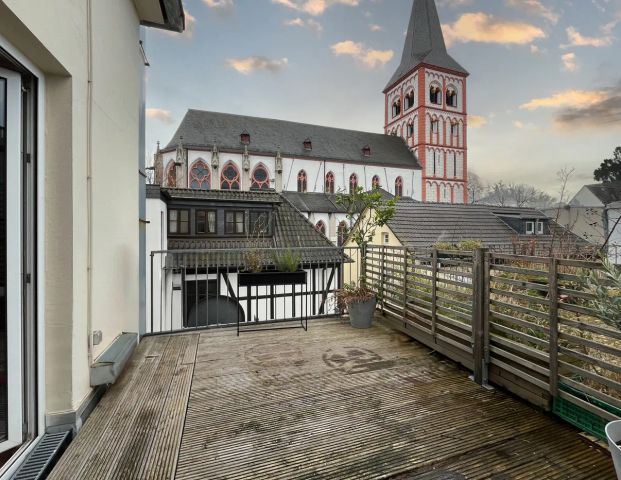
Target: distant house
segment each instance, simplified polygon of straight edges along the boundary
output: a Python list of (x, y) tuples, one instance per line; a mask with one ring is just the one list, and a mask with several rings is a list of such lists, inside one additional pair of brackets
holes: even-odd
[(485, 205), (458, 205), (423, 203), (408, 199), (402, 199), (397, 202), (395, 216), (383, 228), (378, 228), (372, 243), (377, 245), (394, 246), (404, 246), (415, 249), (428, 249), (439, 243), (457, 245), (464, 240), (479, 240), (483, 246), (495, 251), (511, 253), (535, 255), (548, 255), (552, 244), (554, 252), (570, 255), (583, 249), (588, 243), (561, 227), (539, 210), (528, 208), (498, 207)]
[(621, 201), (608, 204), (606, 208), (606, 221), (608, 238), (607, 236), (608, 253), (611, 260), (617, 264), (621, 264)]
[[(284, 195), (271, 191), (232, 191), (222, 190), (168, 189), (152, 185), (147, 188), (147, 216), (149, 223), (147, 234), (147, 250), (153, 253), (154, 328), (172, 330), (195, 326), (222, 325), (237, 322), (237, 311), (244, 321), (254, 320), (258, 316), (262, 320), (279, 320), (292, 311), (291, 297), (280, 297), (274, 305), (268, 305), (267, 297), (278, 297), (279, 292), (261, 286), (258, 290), (239, 286), (239, 274), (247, 267), (245, 255), (259, 252), (266, 269), (270, 269), (273, 261), (270, 255), (290, 249), (300, 254), (300, 267), (307, 272), (307, 284), (300, 286), (300, 298), (296, 299), (296, 307), (302, 308), (301, 298), (308, 299), (315, 314), (326, 311), (326, 293), (334, 289), (340, 278), (338, 272), (343, 258), (341, 253), (319, 229), (299, 212)], [(251, 296), (266, 296), (266, 302), (256, 304), (250, 302)]]

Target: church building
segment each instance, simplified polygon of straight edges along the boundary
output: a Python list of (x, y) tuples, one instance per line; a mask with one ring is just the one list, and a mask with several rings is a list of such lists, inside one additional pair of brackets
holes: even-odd
[[(392, 195), (422, 201), (464, 204), (467, 200), (467, 129), (466, 80), (468, 73), (447, 53), (434, 0), (414, 0), (401, 62), (385, 88), (384, 133), (371, 133), (264, 118), (196, 110), (188, 111), (170, 142), (155, 154), (154, 181), (163, 187), (209, 190), (271, 190), (304, 194), (330, 194), (360, 186), (366, 189), (381, 188)], [(337, 236), (337, 229), (344, 219), (344, 214), (334, 213), (335, 218), (317, 220), (326, 212), (304, 212), (309, 220), (317, 225), (330, 239)]]

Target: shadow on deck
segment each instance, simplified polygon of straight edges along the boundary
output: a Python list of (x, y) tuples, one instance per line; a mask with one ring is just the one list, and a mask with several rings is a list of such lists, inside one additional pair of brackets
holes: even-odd
[(577, 430), (498, 391), (486, 391), (467, 379), (467, 373), (405, 336), (378, 325), (367, 331), (357, 331), (338, 321), (314, 321), (308, 331), (292, 330), (247, 333), (238, 338), (231, 329), (143, 339), (121, 379), (108, 391), (52, 473), (50, 479), (120, 479), (124, 478), (231, 479), (362, 479), (385, 478), (439, 480), (485, 479), (615, 479), (609, 453), (582, 437)]

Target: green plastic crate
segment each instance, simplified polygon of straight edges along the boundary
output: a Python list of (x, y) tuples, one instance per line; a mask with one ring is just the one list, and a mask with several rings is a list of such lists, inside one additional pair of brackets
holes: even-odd
[[(562, 398), (554, 398), (553, 405), (553, 412), (561, 418), (569, 423), (602, 440), (606, 441), (605, 426), (609, 421), (569, 401)], [(576, 389), (566, 385), (561, 384), (558, 388), (578, 398), (613, 414), (621, 417), (621, 410), (607, 403), (592, 397)]]

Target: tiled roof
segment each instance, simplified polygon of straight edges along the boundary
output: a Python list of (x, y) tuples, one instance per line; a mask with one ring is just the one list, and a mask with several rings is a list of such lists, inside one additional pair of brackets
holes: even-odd
[[(249, 153), (275, 156), (280, 146), (281, 155), (299, 158), (308, 158), (324, 160), (345, 161), (397, 166), (414, 169), (421, 169), (416, 157), (410, 150), (402, 138), (395, 136), (335, 128), (264, 118), (196, 110), (188, 110), (176, 132), (166, 148), (168, 150), (176, 148), (181, 143), (187, 148), (211, 149), (215, 142), (220, 150), (243, 151), (240, 136), (243, 131), (250, 135)], [(312, 143), (312, 151), (304, 150), (304, 142), (308, 138)], [(372, 154), (366, 158), (362, 152), (364, 146), (369, 146)]]
[(449, 55), (446, 48), (438, 15), (434, 0), (414, 0), (401, 61), (399, 66), (386, 86), (385, 90), (389, 89), (397, 82), (420, 64), (425, 64), (445, 68), (468, 76), (467, 71)]
[(312, 193), (288, 192), (283, 192), (283, 196), (301, 212), (330, 213), (341, 213), (346, 211), (343, 206), (337, 204), (336, 194)]

